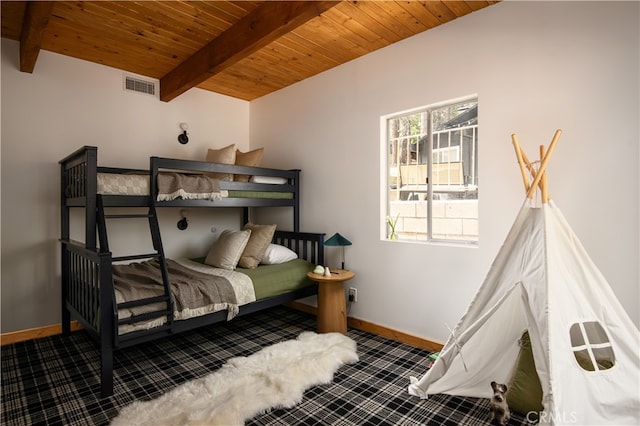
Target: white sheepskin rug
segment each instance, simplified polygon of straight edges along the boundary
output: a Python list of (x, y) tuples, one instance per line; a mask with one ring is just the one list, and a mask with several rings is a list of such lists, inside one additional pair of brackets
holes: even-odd
[(243, 425), (245, 421), (274, 408), (290, 408), (301, 402), (305, 390), (315, 385), (330, 383), (335, 372), (341, 365), (358, 361), (355, 341), (339, 333), (318, 334), (311, 332), (303, 332), (294, 340), (286, 341), (267, 347), (248, 357), (238, 357), (230, 359), (217, 371), (199, 379), (183, 384), (154, 400), (144, 402), (138, 401), (124, 408), (112, 422), (112, 426), (125, 425)]

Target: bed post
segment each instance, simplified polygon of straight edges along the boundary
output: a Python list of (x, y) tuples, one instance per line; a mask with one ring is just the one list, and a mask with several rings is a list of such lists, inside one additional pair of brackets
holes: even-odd
[(101, 398), (105, 398), (113, 395), (113, 355), (116, 336), (118, 332), (117, 325), (113, 319), (116, 318), (112, 287), (112, 285), (105, 284), (112, 282), (111, 263), (111, 252), (98, 253), (99, 258), (100, 306), (99, 330), (100, 340), (100, 368), (101, 390)]
[(296, 172), (295, 173), (294, 181), (294, 208), (293, 206), (294, 212), (294, 232), (300, 232), (300, 174), (301, 170), (297, 169), (292, 171)]
[(97, 186), (97, 148), (86, 146), (86, 152), (85, 191), (84, 196), (86, 200), (85, 211), (85, 247), (92, 249), (96, 249), (96, 212), (97, 206), (96, 202)]
[(243, 223), (240, 225), (243, 226), (249, 222), (250, 218), (250, 214), (249, 207), (243, 207)]
[[(70, 325), (71, 317), (70, 313), (66, 306), (66, 302), (68, 295), (69, 269), (69, 254), (65, 243), (61, 243), (61, 313), (62, 331), (63, 335), (68, 336), (71, 331)], [(67, 241), (70, 236), (70, 223), (69, 208), (66, 203), (67, 174), (66, 165), (62, 161), (60, 164), (60, 185), (61, 229), (61, 241)]]
[(100, 398), (107, 398), (113, 395), (113, 349), (103, 347), (101, 350), (101, 364), (100, 373), (101, 389)]

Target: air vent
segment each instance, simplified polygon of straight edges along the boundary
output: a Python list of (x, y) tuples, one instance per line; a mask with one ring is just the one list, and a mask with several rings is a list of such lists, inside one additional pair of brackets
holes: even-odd
[(133, 92), (145, 94), (153, 96), (157, 95), (156, 94), (156, 82), (126, 75), (124, 77), (124, 90), (129, 92)]

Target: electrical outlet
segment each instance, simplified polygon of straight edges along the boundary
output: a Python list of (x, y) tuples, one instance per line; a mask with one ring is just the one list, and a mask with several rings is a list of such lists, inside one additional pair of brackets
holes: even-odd
[(348, 298), (349, 302), (357, 302), (357, 289), (353, 287), (350, 287), (348, 291)]

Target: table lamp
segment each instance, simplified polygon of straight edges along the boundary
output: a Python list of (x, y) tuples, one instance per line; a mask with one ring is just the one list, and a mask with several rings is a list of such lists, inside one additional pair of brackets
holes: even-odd
[(341, 234), (337, 233), (324, 242), (324, 246), (338, 246), (342, 247), (342, 267), (341, 269), (345, 270), (345, 261), (344, 246), (349, 246), (353, 244)]

